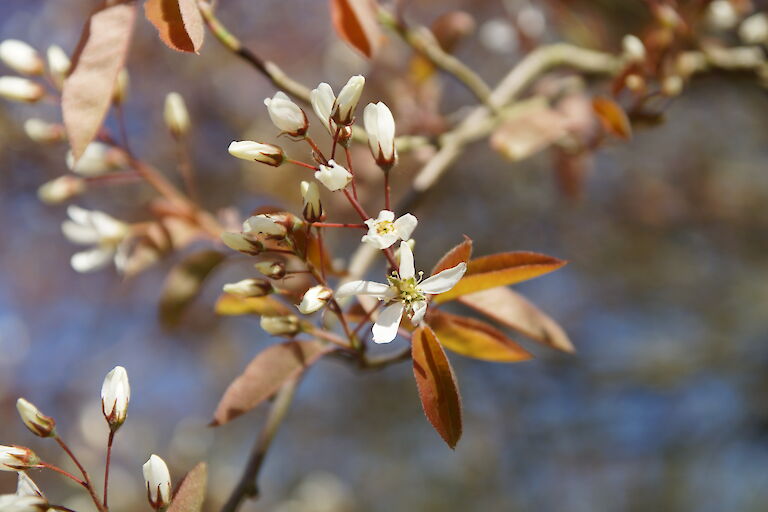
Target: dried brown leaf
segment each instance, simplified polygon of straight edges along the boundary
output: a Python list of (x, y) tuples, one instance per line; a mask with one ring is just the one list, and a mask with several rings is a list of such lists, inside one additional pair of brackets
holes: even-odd
[(147, 19), (155, 26), (162, 41), (170, 48), (178, 51), (198, 53), (203, 41), (205, 32), (202, 18), (195, 0), (147, 0), (144, 7)]
[(330, 7), (332, 23), (337, 33), (341, 38), (368, 58), (372, 57), (380, 46), (382, 34), (377, 19), (377, 5), (376, 0), (330, 0)]

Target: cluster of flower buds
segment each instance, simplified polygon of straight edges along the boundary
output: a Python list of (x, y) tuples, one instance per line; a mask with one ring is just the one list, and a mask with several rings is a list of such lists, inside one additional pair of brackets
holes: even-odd
[(171, 494), (172, 486), (169, 469), (167, 465), (163, 459), (153, 453), (143, 466), (143, 472), (147, 493), (147, 498), (150, 506), (156, 510), (160, 510), (169, 506), (171, 502)]
[[(36, 50), (26, 43), (15, 39), (10, 39), (0, 42), (0, 61), (7, 67), (20, 75), (33, 76), (38, 76), (43, 74), (45, 70), (45, 63)], [(18, 76), (1, 76), (0, 81), (0, 96), (13, 101), (32, 103), (37, 102), (45, 96), (46, 92), (44, 87), (39, 83), (33, 80)]]
[(127, 410), (130, 399), (130, 387), (126, 370), (121, 366), (117, 366), (107, 374), (103, 383), (101, 393), (102, 412), (112, 432), (117, 431), (125, 421), (127, 416)]

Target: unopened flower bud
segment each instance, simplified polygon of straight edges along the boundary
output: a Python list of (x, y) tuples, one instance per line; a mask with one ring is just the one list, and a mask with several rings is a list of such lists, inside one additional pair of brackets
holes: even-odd
[(279, 239), (285, 238), (287, 234), (287, 227), (282, 223), (276, 221), (272, 216), (264, 214), (253, 216), (244, 222), (243, 229), (244, 233), (254, 233), (266, 235), (268, 238)]
[(707, 12), (707, 20), (710, 26), (715, 30), (726, 31), (732, 29), (739, 22), (739, 15), (734, 6), (730, 0), (715, 0), (709, 4)]
[(6, 495), (0, 495), (0, 509), (4, 512), (45, 512), (49, 509), (49, 505), (46, 499), (40, 496), (27, 496), (12, 494), (8, 494)]
[(301, 302), (298, 307), (300, 312), (307, 315), (315, 312), (323, 308), (333, 296), (332, 290), (322, 285), (317, 285), (307, 290), (303, 297)]
[(764, 44), (768, 43), (768, 14), (764, 12), (760, 12), (745, 19), (739, 28), (739, 36), (744, 43), (749, 44)]
[(658, 21), (667, 28), (675, 29), (681, 26), (683, 22), (682, 18), (675, 8), (668, 4), (657, 4), (654, 10), (654, 13)]
[(102, 411), (112, 431), (116, 431), (124, 422), (127, 416), (127, 409), (130, 399), (130, 389), (127, 372), (123, 367), (117, 366), (106, 375), (101, 391)]
[(59, 45), (51, 45), (47, 50), (46, 57), (47, 55), (48, 69), (50, 74), (56, 86), (60, 89), (71, 68), (71, 62), (65, 51)]
[(164, 119), (166, 126), (174, 136), (181, 136), (188, 132), (190, 125), (190, 120), (187, 108), (183, 98), (178, 92), (171, 92), (166, 97), (164, 107)]
[(37, 118), (30, 118), (24, 122), (24, 130), (28, 137), (35, 142), (44, 143), (57, 142), (65, 139), (65, 134), (63, 126), (59, 124), (50, 123)]
[(684, 82), (681, 76), (675, 75), (671, 75), (664, 78), (661, 85), (662, 92), (665, 96), (669, 97), (673, 97), (678, 96), (682, 93), (684, 86)]
[(19, 73), (29, 75), (38, 75), (42, 73), (44, 68), (43, 62), (37, 51), (31, 46), (25, 42), (14, 39), (8, 39), (0, 42), (0, 60), (8, 67)]
[(292, 336), (300, 332), (301, 328), (300, 321), (298, 317), (294, 315), (287, 315), (283, 316), (261, 316), (260, 325), (263, 330), (272, 335), (279, 336)]
[(318, 180), (331, 191), (335, 191), (343, 189), (350, 183), (353, 178), (352, 174), (347, 169), (342, 166), (337, 164), (334, 160), (330, 160), (327, 165), (319, 165), (319, 170), (314, 173), (315, 178)]
[(14, 101), (33, 103), (38, 101), (44, 97), (45, 91), (41, 85), (28, 79), (14, 76), (2, 76), (0, 79), (0, 97)]
[(37, 467), (40, 461), (39, 457), (29, 448), (18, 446), (6, 446), (0, 445), (0, 471), (17, 471)]
[(129, 74), (127, 70), (124, 68), (118, 73), (114, 88), (112, 101), (118, 105), (124, 103), (127, 97), (130, 81)]
[(302, 181), (300, 187), (301, 193), (303, 200), (303, 218), (309, 222), (320, 222), (325, 216), (320, 198), (319, 188), (315, 182)]
[(646, 56), (646, 49), (644, 44), (641, 39), (634, 35), (629, 34), (624, 36), (622, 43), (624, 58), (630, 62), (641, 62), (645, 60)]
[(122, 151), (113, 148), (101, 142), (91, 142), (86, 148), (80, 159), (75, 162), (74, 157), (71, 151), (67, 152), (66, 161), (67, 167), (73, 172), (82, 176), (89, 177), (93, 177), (102, 175), (125, 164), (125, 157)]
[(367, 105), (364, 111), (364, 119), (365, 129), (368, 135), (369, 146), (374, 158), (379, 166), (386, 170), (390, 169), (395, 163), (397, 156), (395, 148), (395, 121), (389, 108), (382, 101), (375, 104), (372, 103)]
[(267, 107), (269, 115), (272, 121), (282, 132), (295, 137), (300, 137), (306, 134), (309, 124), (306, 115), (300, 107), (290, 100), (288, 96), (280, 90), (273, 97), (265, 99), (264, 102)]
[(45, 183), (38, 188), (37, 195), (41, 202), (48, 204), (59, 204), (82, 194), (87, 189), (85, 180), (75, 176), (65, 175)]
[(223, 232), (221, 235), (222, 242), (230, 248), (243, 253), (251, 255), (258, 255), (263, 249), (263, 245), (260, 241), (252, 240), (240, 233), (228, 232)]
[(354, 113), (360, 98), (365, 82), (364, 76), (358, 75), (350, 78), (347, 83), (342, 89), (334, 102), (331, 117), (336, 123), (344, 125), (351, 125), (354, 121)]
[(274, 279), (282, 279), (286, 274), (286, 266), (284, 262), (280, 261), (264, 261), (262, 262), (257, 262), (254, 266), (260, 273), (267, 277)]
[(320, 120), (322, 125), (327, 129), (332, 136), (336, 133), (337, 124), (331, 119), (331, 115), (334, 103), (336, 99), (332, 89), (330, 85), (326, 83), (320, 83), (317, 88), (312, 90), (310, 94), (310, 98), (311, 104), (315, 113)]
[(243, 160), (254, 161), (277, 167), (283, 163), (284, 157), (283, 150), (278, 146), (251, 141), (233, 141), (228, 148), (229, 153), (234, 156)]
[(171, 480), (169, 471), (167, 465), (162, 458), (153, 454), (143, 466), (143, 474), (147, 490), (147, 497), (150, 505), (156, 510), (166, 507), (171, 503)]
[(235, 283), (231, 283), (223, 285), (223, 292), (241, 297), (262, 297), (271, 293), (275, 290), (268, 281), (261, 279), (246, 279)]
[(54, 419), (41, 413), (33, 404), (22, 398), (17, 399), (17, 409), (22, 420), (29, 430), (34, 434), (40, 437), (49, 437), (53, 435), (55, 431), (55, 423)]
[(625, 84), (628, 89), (633, 92), (638, 93), (642, 92), (645, 88), (646, 83), (644, 78), (638, 74), (633, 73), (629, 75), (625, 78)]

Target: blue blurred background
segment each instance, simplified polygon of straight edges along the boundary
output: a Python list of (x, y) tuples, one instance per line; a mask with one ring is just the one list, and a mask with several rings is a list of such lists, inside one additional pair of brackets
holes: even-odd
[[(747, 76), (714, 76), (697, 79), (668, 107), (666, 123), (638, 131), (630, 143), (611, 145), (597, 153), (581, 202), (566, 201), (558, 192), (548, 154), (511, 164), (482, 143), (475, 145), (414, 212), (419, 218), (417, 264), (426, 269), (465, 232), (475, 240), (476, 254), (530, 249), (570, 260), (564, 270), (516, 287), (565, 326), (579, 352), (573, 357), (526, 344), (539, 357), (517, 365), (492, 364), (450, 355), (462, 389), (466, 431), (455, 452), (446, 448), (423, 417), (408, 363), (363, 376), (334, 361), (320, 362), (308, 376), (262, 472), (262, 499), (242, 510), (319, 511), (463, 510), (514, 511), (765, 510), (768, 505), (768, 209), (768, 96)], [(33, 437), (16, 418), (15, 399), (22, 395), (56, 418), (62, 434), (97, 476), (101, 470), (107, 430), (100, 413), (99, 392), (103, 377), (116, 363), (127, 367), (133, 385), (129, 419), (117, 438), (111, 500), (114, 511), (143, 509), (141, 465), (152, 452), (166, 458), (177, 480), (200, 459), (211, 464), (210, 511), (218, 508), (235, 482), (265, 412), (262, 408), (216, 430), (205, 427), (224, 388), (258, 351), (271, 342), (253, 318), (216, 318), (212, 308), (222, 283), (241, 278), (248, 265), (230, 264), (215, 274), (179, 329), (165, 330), (157, 322), (157, 302), (170, 260), (127, 282), (111, 270), (79, 276), (68, 265), (75, 248), (60, 235), (66, 208), (41, 205), (36, 196), (37, 186), (65, 172), (65, 146), (41, 147), (26, 139), (21, 124), (32, 115), (58, 121), (57, 107), (1, 104), (0, 117), (0, 444), (30, 445), (47, 459), (67, 464), (53, 445)], [(161, 167), (173, 168), (173, 145), (162, 124), (162, 100), (173, 89), (185, 95), (195, 124), (192, 149), (209, 209), (235, 204), (241, 214), (264, 203), (297, 207), (299, 172), (243, 166), (225, 152), (231, 139), (277, 140), (262, 103), (275, 89), (209, 38), (199, 58), (165, 49), (148, 22), (140, 19), (128, 66), (132, 78), (127, 108), (130, 137), (139, 154)], [(392, 65), (374, 72), (330, 30), (326, 2), (221, 0), (220, 15), (254, 49), (309, 85), (326, 80), (337, 88), (353, 73), (372, 73), (364, 99), (393, 100)], [(54, 43), (73, 51), (89, 2), (6, 0), (0, 3), (0, 39), (20, 38), (42, 50)], [(464, 8), (473, 14), (483, 37), (469, 38), (458, 54), (490, 80), (498, 79), (520, 56), (513, 47), (494, 44), (486, 23), (506, 20), (510, 1), (412, 1), (412, 17), (426, 23), (445, 10)], [(130, 186), (94, 190), (76, 202), (130, 220), (143, 220), (148, 190)], [(595, 2), (589, 16), (604, 16), (607, 40), (615, 42), (636, 23), (634, 5), (624, 9)], [(80, 511), (91, 510), (79, 491), (54, 475), (33, 474), (50, 497)], [(442, 99), (445, 112), (473, 100), (461, 87), (446, 79)], [(339, 233), (334, 241), (341, 257), (355, 249), (356, 237)], [(405, 162), (395, 185), (401, 188), (419, 167)], [(0, 493), (13, 490), (16, 477), (0, 473)]]

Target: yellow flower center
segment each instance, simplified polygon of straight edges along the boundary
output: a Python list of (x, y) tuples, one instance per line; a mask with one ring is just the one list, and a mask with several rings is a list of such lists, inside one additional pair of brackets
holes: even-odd
[(397, 295), (391, 300), (402, 302), (407, 305), (410, 305), (414, 303), (424, 301), (425, 297), (424, 293), (419, 289), (418, 285), (420, 281), (413, 277), (405, 279), (401, 279), (398, 273), (394, 272), (388, 279), (389, 284), (397, 290)]
[(383, 235), (392, 233), (395, 229), (393, 221), (388, 221), (384, 220), (377, 223), (375, 228), (378, 235)]

